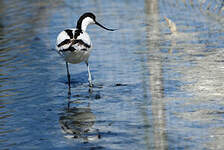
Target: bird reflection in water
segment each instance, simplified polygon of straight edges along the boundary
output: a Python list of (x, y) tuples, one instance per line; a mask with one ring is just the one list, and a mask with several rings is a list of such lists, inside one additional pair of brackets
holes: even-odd
[(69, 92), (70, 92), (70, 88), (68, 94), (68, 107), (61, 115), (59, 119), (59, 123), (64, 133), (66, 134), (65, 137), (70, 138), (79, 139), (84, 141), (85, 142), (95, 141), (99, 139), (100, 139), (100, 137), (99, 130), (93, 127), (96, 119), (95, 115), (92, 112), (90, 107), (88, 106), (83, 108), (73, 107), (70, 106), (72, 102), (70, 99), (71, 96)]

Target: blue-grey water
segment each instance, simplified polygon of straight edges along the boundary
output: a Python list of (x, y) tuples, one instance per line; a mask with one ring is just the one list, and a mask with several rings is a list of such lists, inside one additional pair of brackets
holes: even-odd
[[(7, 150), (49, 150), (96, 150), (100, 149), (111, 150), (185, 149), (203, 149), (220, 150), (224, 149), (224, 59), (223, 26), (224, 4), (222, 0), (205, 1), (198, 0), (194, 1), (176, 0), (115, 0), (111, 1), (93, 0), (51, 0), (47, 1), (25, 0), (1, 0), (0, 5), (0, 149)], [(68, 95), (68, 89), (65, 63), (55, 50), (56, 35), (65, 28), (75, 27), (77, 19), (86, 11), (94, 12), (98, 21), (109, 28), (118, 28), (117, 32), (110, 32), (93, 25), (89, 26), (87, 30), (93, 43), (93, 50), (89, 61), (95, 87), (89, 92), (87, 69), (84, 63), (69, 66), (71, 74), (71, 96)], [(164, 17), (168, 18), (176, 24), (177, 32), (172, 33)]]

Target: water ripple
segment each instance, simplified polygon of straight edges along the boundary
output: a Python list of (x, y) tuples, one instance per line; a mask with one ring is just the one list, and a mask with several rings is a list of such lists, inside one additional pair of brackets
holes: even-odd
[[(115, 1), (108, 2), (98, 1), (74, 1), (66, 0), (32, 1), (14, 0), (10, 1), (4, 0), (0, 2), (0, 136), (0, 147), (4, 149), (122, 149), (181, 149), (188, 147), (190, 149), (214, 149), (216, 145), (221, 145), (222, 137), (218, 134), (223, 132), (223, 84), (224, 79), (223, 60), (223, 13), (220, 1), (214, 0), (210, 5), (204, 1), (177, 1), (173, 0), (167, 1), (163, 0)], [(69, 98), (67, 83), (66, 69), (63, 61), (54, 50), (56, 35), (65, 28), (76, 26), (75, 21), (84, 11), (93, 11), (101, 23), (107, 26), (119, 28), (116, 32), (104, 32), (96, 26), (88, 28), (94, 47), (89, 61), (94, 79), (95, 87), (90, 91), (88, 87), (87, 72), (85, 64), (70, 65), (72, 83), (71, 90), (72, 94)], [(171, 33), (163, 17), (171, 19), (176, 25), (178, 31), (175, 35)]]

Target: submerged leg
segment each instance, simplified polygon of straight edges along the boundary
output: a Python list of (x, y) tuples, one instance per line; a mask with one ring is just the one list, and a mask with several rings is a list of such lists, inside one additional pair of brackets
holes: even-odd
[(69, 111), (70, 107), (71, 100), (70, 102), (71, 98), (71, 92), (69, 87), (68, 92), (68, 98), (67, 96), (68, 100), (67, 111)]
[(89, 66), (88, 61), (84, 62), (86, 63), (88, 71), (88, 76), (89, 86), (92, 87), (93, 87), (91, 74)]
[(68, 82), (69, 90), (68, 94), (71, 94), (70, 89), (70, 76), (69, 69), (67, 61), (66, 63), (67, 74)]

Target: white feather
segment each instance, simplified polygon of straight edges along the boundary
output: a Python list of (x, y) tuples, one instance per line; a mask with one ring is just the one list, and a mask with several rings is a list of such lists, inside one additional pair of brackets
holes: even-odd
[(70, 38), (65, 31), (62, 31), (62, 33), (61, 31), (57, 37), (56, 47), (57, 51), (64, 50), (62, 49), (67, 49), (69, 46), (69, 44), (64, 45), (60, 47), (58, 47), (58, 43), (59, 44), (65, 40), (67, 39), (71, 39)]
[(91, 46), (91, 44), (92, 44), (89, 36), (87, 32), (83, 31), (83, 33), (82, 33), (76, 38), (82, 40), (83, 42)]
[(89, 17), (85, 17), (87, 18), (83, 19), (82, 23), (81, 28), (83, 31), (86, 31), (87, 26), (90, 24), (94, 24), (95, 23), (93, 19)]
[[(83, 61), (87, 61), (91, 51), (91, 48), (92, 44), (89, 35), (84, 31), (83, 30), (77, 38), (78, 40), (82, 40), (82, 41), (90, 46), (90, 48), (84, 46), (84, 45), (77, 43), (73, 45), (70, 44), (72, 43), (69, 43), (59, 47), (57, 45), (64, 41), (65, 39), (71, 40), (70, 38), (65, 31), (63, 31), (58, 35), (57, 39), (57, 43), (56, 48), (61, 55), (65, 60), (66, 61), (73, 64), (79, 63)], [(75, 50), (74, 52), (68, 51), (62, 51), (69, 48), (70, 46), (74, 48)], [(73, 28), (69, 29), (72, 30), (74, 36), (74, 34), (77, 29)], [(75, 40), (74, 38), (73, 40)], [(86, 50), (83, 50), (84, 49)]]

